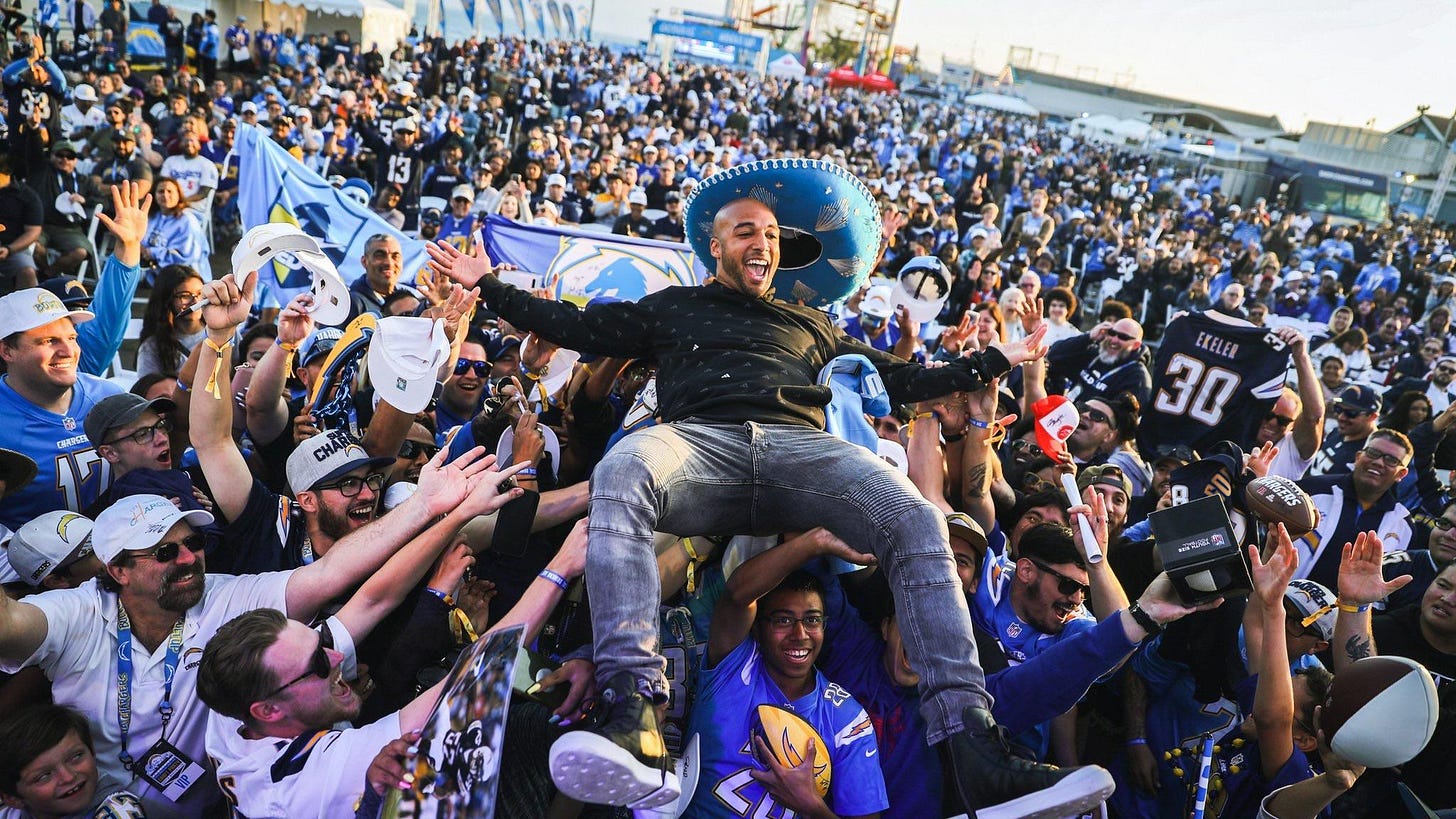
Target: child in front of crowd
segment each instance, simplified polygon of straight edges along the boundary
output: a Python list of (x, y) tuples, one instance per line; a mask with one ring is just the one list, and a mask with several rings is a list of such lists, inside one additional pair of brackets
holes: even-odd
[(118, 782), (98, 770), (91, 733), (85, 718), (71, 709), (54, 705), (40, 705), (23, 709), (0, 720), (0, 798), (3, 802), (0, 819), (63, 819), (67, 817), (87, 817), (91, 819), (145, 819), (141, 802)]

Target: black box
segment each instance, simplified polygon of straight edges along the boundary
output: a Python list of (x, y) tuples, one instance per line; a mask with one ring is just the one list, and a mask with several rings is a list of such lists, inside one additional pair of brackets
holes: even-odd
[(1151, 513), (1148, 519), (1163, 566), (1185, 604), (1191, 606), (1215, 599), (1246, 595), (1253, 589), (1246, 559), (1234, 534), (1221, 497), (1209, 495), (1183, 504)]

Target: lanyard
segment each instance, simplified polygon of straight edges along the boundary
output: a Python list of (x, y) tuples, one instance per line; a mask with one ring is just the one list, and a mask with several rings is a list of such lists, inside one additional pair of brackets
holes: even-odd
[[(118, 715), (121, 738), (119, 759), (129, 772), (132, 768), (134, 760), (127, 750), (131, 716), (131, 681), (133, 674), (132, 647), (132, 633), (129, 619), (119, 599), (117, 603), (117, 663)], [(183, 637), (184, 614), (176, 623), (168, 640), (164, 662), (164, 689), (159, 711), (161, 718), (163, 737), (173, 712), (171, 701), (172, 684), (179, 664)]]

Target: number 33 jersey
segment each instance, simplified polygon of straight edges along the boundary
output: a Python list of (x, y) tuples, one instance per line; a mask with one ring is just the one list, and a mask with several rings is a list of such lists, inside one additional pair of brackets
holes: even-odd
[(1152, 368), (1153, 388), (1151, 404), (1144, 408), (1139, 424), (1138, 447), (1145, 457), (1154, 458), (1160, 446), (1184, 444), (1202, 452), (1217, 441), (1230, 440), (1249, 450), (1261, 423), (1280, 395), (1286, 379), (1290, 353), (1283, 341), (1268, 328), (1256, 327), (1243, 320), (1213, 311), (1180, 316), (1168, 325)]

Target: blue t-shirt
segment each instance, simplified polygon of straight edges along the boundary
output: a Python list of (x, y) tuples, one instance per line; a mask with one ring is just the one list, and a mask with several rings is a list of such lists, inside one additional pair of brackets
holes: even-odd
[(13, 530), (45, 512), (66, 509), (79, 512), (94, 502), (111, 483), (110, 464), (99, 455), (83, 430), (84, 419), (94, 405), (105, 397), (122, 392), (116, 385), (91, 375), (78, 373), (67, 414), (55, 414), (36, 406), (15, 392), (6, 376), (0, 376), (0, 416), (8, 419), (0, 427), (0, 447), (20, 452), (33, 459), (39, 468), (36, 478), (0, 503), (0, 524)]
[[(973, 620), (978, 627), (996, 637), (1009, 663), (1015, 666), (1036, 656), (1059, 642), (1094, 628), (1098, 622), (1082, 607), (1057, 634), (1042, 633), (1017, 615), (1010, 600), (1017, 564), (1005, 554), (1006, 539), (998, 524), (988, 538), (989, 547), (985, 556), (976, 594), (970, 602)], [(1049, 742), (1049, 723), (1042, 723), (1017, 737), (1016, 741), (1045, 758)]]
[(828, 752), (832, 761), (831, 784), (824, 802), (838, 815), (866, 815), (886, 810), (888, 802), (880, 768), (874, 726), (867, 712), (842, 688), (817, 671), (814, 689), (803, 697), (790, 702), (764, 670), (756, 641), (749, 637), (711, 669), (705, 664), (699, 675), (699, 693), (690, 718), (690, 732), (700, 735), (700, 775), (695, 795), (682, 817), (774, 817), (787, 813), (749, 773), (763, 768), (754, 757), (750, 736), (756, 705), (771, 704), (788, 708), (810, 724), (824, 741), (817, 753)]
[(885, 781), (893, 784), (889, 808), (882, 813), (884, 819), (924, 819), (942, 815), (942, 774), (939, 759), (927, 741), (927, 727), (920, 710), (921, 701), (916, 688), (896, 686), (883, 663), (884, 642), (848, 603), (836, 575), (817, 571), (825, 586), (826, 636), (817, 667), (847, 689), (866, 708), (873, 723), (879, 751), (879, 762)]
[(1218, 752), (1214, 756), (1210, 775), (1220, 777), (1222, 788), (1210, 792), (1205, 815), (1210, 819), (1240, 819), (1257, 816), (1263, 799), (1274, 790), (1312, 778), (1315, 774), (1307, 756), (1297, 747), (1293, 747), (1290, 757), (1271, 779), (1264, 779), (1260, 750), (1257, 741), (1246, 740), (1238, 747), (1234, 747), (1234, 740), (1240, 737), (1236, 728), (1217, 741)]

